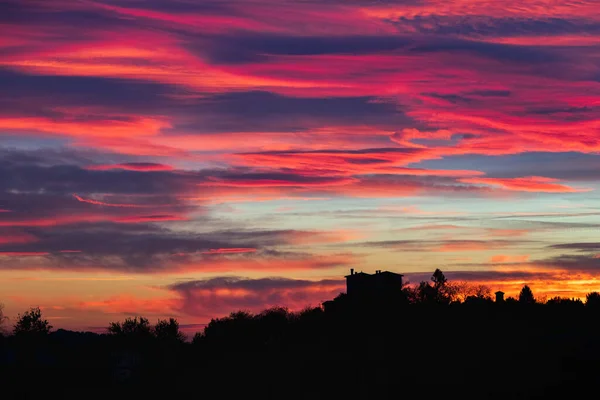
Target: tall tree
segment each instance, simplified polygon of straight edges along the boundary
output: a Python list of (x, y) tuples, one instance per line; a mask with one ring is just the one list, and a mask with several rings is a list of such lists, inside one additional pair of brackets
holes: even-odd
[(528, 285), (525, 285), (521, 290), (519, 296), (519, 302), (523, 304), (532, 304), (536, 303), (536, 302), (535, 298), (531, 289)]
[(432, 275), (431, 280), (434, 284), (434, 287), (439, 290), (445, 286), (447, 282), (447, 279), (443, 273), (440, 269), (436, 269)]
[(42, 314), (39, 307), (35, 307), (24, 313), (18, 315), (17, 321), (14, 326), (13, 331), (15, 336), (47, 335), (53, 327), (47, 320), (42, 318)]
[(136, 338), (144, 338), (152, 336), (152, 329), (148, 319), (143, 317), (137, 317), (133, 318), (127, 318), (123, 323), (119, 322), (111, 322), (108, 328), (108, 332), (113, 335), (121, 337)]
[(153, 330), (155, 335), (157, 339), (163, 342), (170, 343), (183, 342), (185, 339), (185, 335), (180, 331), (180, 327), (178, 321), (173, 318), (169, 318), (169, 320), (159, 320), (155, 326)]
[(591, 292), (586, 295), (586, 306), (597, 308), (595, 307), (600, 307), (600, 293), (596, 292)]

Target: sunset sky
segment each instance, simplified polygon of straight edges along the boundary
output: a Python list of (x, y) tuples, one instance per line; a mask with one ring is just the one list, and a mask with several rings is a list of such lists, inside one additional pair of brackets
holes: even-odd
[(538, 296), (582, 296), (600, 286), (600, 1), (532, 0), (160, 0), (3, 0), (0, 15), (0, 299), (10, 317), (38, 305), (56, 328), (99, 330), (128, 316), (142, 315), (152, 320), (176, 316), (188, 331), (200, 330), (205, 322), (238, 309), (257, 311), (276, 304), (298, 309), (328, 300), (345, 290), (344, 276), (352, 268), (369, 272), (379, 269), (403, 273), (411, 283), (426, 279), (439, 267), (451, 279), (485, 284), (514, 296), (526, 282)]

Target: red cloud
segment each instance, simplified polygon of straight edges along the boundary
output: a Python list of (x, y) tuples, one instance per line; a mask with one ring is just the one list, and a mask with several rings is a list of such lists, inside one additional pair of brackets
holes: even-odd
[(80, 202), (96, 205), (110, 207), (132, 208), (137, 208), (146, 207), (142, 205), (130, 204), (120, 204), (108, 203), (90, 199), (85, 199), (73, 193), (73, 197)]
[[(429, 158), (436, 158), (425, 150), (412, 148), (386, 148), (384, 149), (367, 149), (355, 151), (337, 151), (329, 150), (317, 151), (287, 152), (283, 151), (279, 152), (247, 153), (237, 155), (248, 165), (276, 168), (283, 168), (300, 171), (306, 175), (324, 176), (331, 175), (349, 175), (383, 173), (393, 173), (411, 175), (435, 175), (434, 171), (405, 168), (397, 168)], [(473, 175), (471, 171), (466, 175)]]
[(157, 134), (161, 129), (170, 127), (169, 123), (163, 120), (148, 117), (128, 116), (129, 121), (123, 121), (123, 118), (113, 118), (106, 116), (102, 119), (96, 118), (82, 119), (79, 115), (87, 115), (86, 110), (80, 110), (74, 109), (69, 111), (70, 116), (62, 120), (47, 119), (40, 117), (22, 117), (16, 118), (4, 117), (0, 117), (0, 129), (7, 130), (20, 130), (28, 132), (38, 132), (49, 133), (63, 136), (86, 137), (116, 137), (149, 136)]
[(19, 233), (20, 234), (12, 234), (4, 236), (0, 236), (0, 245), (11, 244), (24, 244), (36, 242), (40, 239), (32, 235)]
[(127, 313), (152, 314), (157, 314), (162, 315), (171, 313), (175, 309), (181, 304), (180, 300), (172, 296), (168, 297), (152, 298), (140, 298), (125, 294), (102, 300), (88, 301), (82, 301), (72, 305), (72, 307), (86, 312), (97, 311), (104, 313), (117, 314)]
[(241, 309), (253, 312), (259, 312), (272, 306), (282, 306), (287, 307), (291, 310), (299, 310), (309, 305), (317, 306), (322, 302), (333, 298), (345, 289), (344, 281), (336, 280), (310, 281), (276, 278), (254, 279), (228, 278), (215, 278), (209, 280), (188, 282), (171, 286), (172, 290), (181, 296), (181, 311), (192, 316), (208, 318), (220, 317)]

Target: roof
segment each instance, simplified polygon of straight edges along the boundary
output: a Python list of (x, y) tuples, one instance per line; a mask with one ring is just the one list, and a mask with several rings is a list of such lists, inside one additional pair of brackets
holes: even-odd
[(382, 271), (378, 274), (385, 274), (392, 275), (405, 276), (402, 274), (396, 273), (388, 271)]
[(362, 272), (357, 272), (353, 274), (349, 275), (346, 275), (345, 278), (351, 277), (354, 276), (373, 276), (380, 275), (384, 274), (390, 276), (404, 276), (404, 275), (388, 271), (382, 271), (378, 273), (372, 274), (365, 273), (361, 271)]
[(357, 272), (353, 274), (347, 275), (344, 277), (348, 278), (348, 277), (361, 275), (362, 276), (369, 276), (372, 274), (368, 274), (361, 271), (362, 272)]
[(505, 294), (505, 293), (501, 291), (497, 291), (497, 292), (494, 293), (496, 294)]

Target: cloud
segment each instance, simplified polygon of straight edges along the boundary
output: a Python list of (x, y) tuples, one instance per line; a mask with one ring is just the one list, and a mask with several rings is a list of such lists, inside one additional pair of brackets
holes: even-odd
[[(403, 267), (421, 270), (439, 257), (458, 262), (473, 251), (471, 271), (455, 271), (470, 280), (486, 280), (513, 293), (527, 280), (546, 293), (581, 293), (597, 284), (592, 272), (598, 267), (594, 244), (566, 238), (572, 229), (597, 229), (596, 190), (599, 178), (600, 76), (597, 64), (600, 22), (597, 1), (441, 1), (437, 0), (341, 1), (131, 1), (101, 0), (92, 2), (7, 0), (0, 17), (0, 31), (11, 32), (0, 44), (0, 243), (1, 270), (92, 271), (158, 273), (168, 276), (203, 272), (241, 274), (246, 272), (287, 275), (345, 267), (365, 260), (353, 253), (336, 253), (336, 249), (354, 246), (373, 263), (383, 262), (389, 250), (415, 252)], [(284, 289), (276, 278), (277, 287), (247, 288), (244, 283), (222, 282), (214, 290), (246, 290), (253, 305), (270, 304), (267, 291)], [(110, 297), (104, 305), (86, 304), (94, 310), (126, 310), (147, 306), (125, 296)], [(188, 305), (192, 313), (210, 315), (210, 308)], [(274, 299), (300, 304), (291, 292)], [(188, 289), (202, 300), (209, 288)], [(233, 298), (215, 307), (246, 304)], [(299, 286), (309, 301), (313, 285)], [(569, 204), (573, 211), (555, 210)], [(552, 232), (552, 244), (542, 239)], [(436, 225), (413, 227), (414, 222)]]
[(600, 242), (580, 242), (578, 243), (568, 243), (554, 244), (547, 247), (554, 249), (567, 250), (573, 250), (581, 252), (586, 252), (600, 250)]
[(96, 170), (103, 171), (108, 170), (119, 169), (135, 171), (172, 171), (174, 168), (168, 165), (153, 163), (124, 163), (120, 164), (91, 165), (86, 168), (92, 170)]
[(249, 253), (253, 253), (257, 251), (257, 249), (253, 248), (220, 248), (218, 249), (211, 249), (201, 253), (204, 254), (214, 255), (231, 254)]
[(579, 192), (593, 190), (590, 188), (578, 189), (557, 183), (558, 180), (546, 177), (530, 176), (531, 177), (515, 178), (461, 178), (460, 181), (467, 183), (482, 184), (500, 186), (509, 190), (519, 191), (534, 192), (563, 193)]
[(87, 199), (85, 199), (75, 194), (74, 193), (73, 197), (80, 202), (96, 205), (108, 207), (115, 207), (132, 208), (136, 208), (143, 207), (142, 205), (130, 204), (120, 204), (108, 203), (95, 200)]
[(527, 242), (523, 240), (513, 240), (509, 239), (503, 240), (479, 240), (457, 239), (452, 239), (448, 240), (401, 240), (379, 241), (372, 241), (352, 244), (364, 247), (375, 247), (388, 248), (397, 251), (439, 252), (471, 252), (505, 248), (525, 243)]
[(530, 257), (529, 255), (504, 255), (500, 254), (498, 255), (494, 255), (490, 260), (490, 262), (495, 263), (524, 263), (528, 261)]
[(317, 306), (323, 301), (332, 299), (345, 289), (345, 282), (338, 280), (328, 280), (312, 281), (277, 277), (257, 279), (251, 279), (239, 277), (218, 277), (209, 279), (183, 282), (171, 285), (169, 288), (180, 295), (182, 299), (180, 311), (188, 315), (207, 318), (227, 315), (231, 312), (242, 309), (254, 312), (259, 312), (272, 306), (284, 306), (296, 311), (310, 305)]
[(37, 257), (49, 255), (49, 253), (45, 252), (0, 252), (0, 257)]

